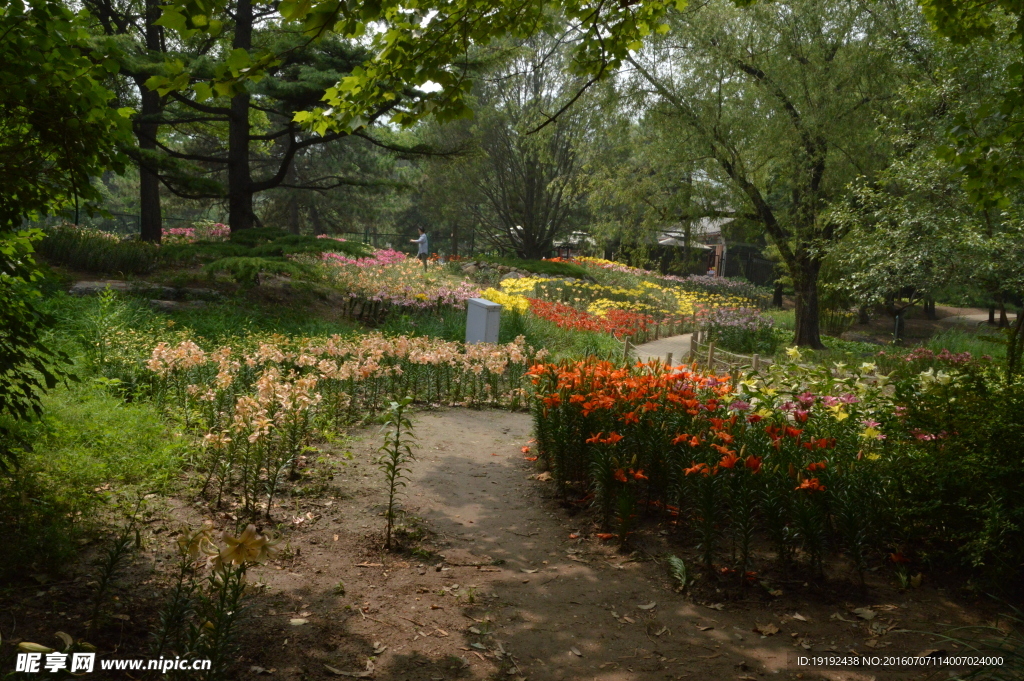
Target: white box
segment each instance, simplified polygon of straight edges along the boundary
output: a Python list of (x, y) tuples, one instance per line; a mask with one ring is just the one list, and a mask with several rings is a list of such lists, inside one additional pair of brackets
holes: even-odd
[(467, 307), (466, 344), (474, 344), (483, 342), (490, 343), (497, 343), (499, 336), (500, 314), (502, 305), (482, 298), (474, 298), (467, 301)]

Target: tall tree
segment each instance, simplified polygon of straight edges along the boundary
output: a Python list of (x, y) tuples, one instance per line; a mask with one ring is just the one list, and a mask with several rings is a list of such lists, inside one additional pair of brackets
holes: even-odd
[(836, 239), (836, 225), (826, 218), (826, 208), (855, 176), (870, 173), (884, 163), (885, 153), (875, 132), (874, 117), (895, 90), (895, 70), (909, 66), (900, 44), (890, 38), (893, 27), (915, 25), (917, 12), (898, 1), (869, 5), (854, 1), (792, 0), (741, 8), (719, 0), (680, 14), (673, 22), (674, 31), (631, 60), (638, 82), (649, 91), (653, 114), (678, 132), (676, 138), (700, 164), (703, 181), (721, 190), (716, 216), (745, 217), (760, 224), (788, 270), (796, 292), (796, 344), (820, 348), (818, 282), (823, 257), (822, 246)]

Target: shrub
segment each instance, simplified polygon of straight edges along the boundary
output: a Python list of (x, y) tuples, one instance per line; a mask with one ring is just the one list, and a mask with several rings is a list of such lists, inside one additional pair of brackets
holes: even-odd
[(93, 229), (80, 227), (66, 223), (44, 229), (46, 237), (37, 245), (38, 252), (50, 263), (88, 272), (125, 275), (141, 275), (151, 272), (159, 262), (160, 249), (155, 244), (129, 239), (122, 239), (112, 234)]

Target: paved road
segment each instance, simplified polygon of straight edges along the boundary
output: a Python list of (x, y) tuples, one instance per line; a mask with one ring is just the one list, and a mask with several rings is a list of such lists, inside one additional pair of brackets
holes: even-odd
[(667, 353), (673, 353), (673, 364), (679, 364), (685, 362), (688, 358), (690, 348), (691, 334), (682, 334), (653, 341), (637, 346), (634, 351), (636, 357), (642, 361), (657, 357), (665, 360)]

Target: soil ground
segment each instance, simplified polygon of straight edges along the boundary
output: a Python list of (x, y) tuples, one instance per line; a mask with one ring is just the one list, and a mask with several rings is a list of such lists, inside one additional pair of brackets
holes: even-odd
[[(979, 308), (964, 308), (936, 305), (936, 319), (932, 320), (926, 319), (923, 310), (919, 307), (912, 308), (906, 313), (902, 337), (905, 345), (916, 345), (926, 340), (932, 336), (953, 326), (959, 326), (970, 331), (991, 331), (997, 327), (987, 323), (989, 311)], [(876, 311), (871, 315), (869, 324), (855, 324), (842, 336), (847, 339), (885, 344), (892, 341), (894, 319), (890, 316)], [(1012, 312), (1009, 316), (1010, 324), (1015, 319)]]
[[(420, 412), (414, 417), (417, 456), (403, 500), (402, 550), (382, 552), (384, 487), (373, 460), (381, 439), (375, 426), (355, 431), (347, 440), (324, 447), (320, 460), (307, 462), (305, 481), (274, 509), (274, 520), (288, 547), (279, 558), (250, 570), (250, 581), (258, 586), (248, 608), (236, 678), (303, 680), (362, 677), (398, 681), (497, 679), (630, 681), (648, 679), (825, 679), (854, 681), (947, 678), (949, 670), (932, 667), (884, 666), (838, 669), (800, 667), (797, 657), (822, 654), (917, 655), (941, 648), (954, 655), (958, 649), (925, 633), (951, 625), (986, 622), (992, 615), (933, 584), (927, 574), (920, 589), (899, 590), (888, 567), (870, 574), (864, 591), (839, 566), (831, 566), (828, 581), (799, 575), (773, 575), (767, 556), (759, 557), (760, 583), (741, 590), (730, 577), (702, 576), (687, 593), (678, 593), (659, 557), (670, 551), (696, 565), (695, 551), (653, 520), (639, 529), (628, 552), (600, 540), (590, 512), (562, 502), (521, 449), (530, 446), (531, 424), (527, 414), (456, 409)], [(142, 657), (173, 563), (176, 529), (212, 518), (220, 530), (236, 526), (232, 512), (211, 513), (201, 500), (151, 499), (153, 511), (129, 574), (114, 585), (112, 614), (92, 640), (110, 657)], [(27, 640), (51, 645), (56, 630), (84, 637), (91, 591), (82, 573), (62, 581), (26, 584), (19, 599), (0, 605), (5, 643)]]

